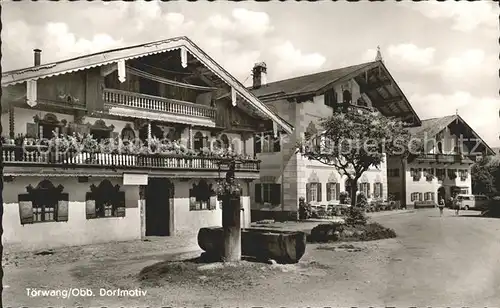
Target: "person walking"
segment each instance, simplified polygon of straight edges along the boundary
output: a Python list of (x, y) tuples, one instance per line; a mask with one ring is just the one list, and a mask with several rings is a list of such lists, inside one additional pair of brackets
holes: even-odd
[(440, 217), (441, 216), (443, 215), (443, 211), (445, 206), (445, 202), (443, 198), (441, 197), (439, 200), (438, 205), (440, 213)]
[(461, 204), (462, 203), (458, 202), (458, 200), (455, 200), (454, 202), (456, 207), (456, 211), (455, 213), (457, 217), (459, 214), (459, 212), (461, 208)]

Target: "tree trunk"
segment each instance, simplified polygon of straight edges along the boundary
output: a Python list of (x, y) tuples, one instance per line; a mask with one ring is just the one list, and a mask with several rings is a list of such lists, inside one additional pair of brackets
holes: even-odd
[(353, 179), (351, 182), (351, 190), (350, 194), (351, 200), (351, 205), (353, 208), (356, 204), (356, 200), (357, 194), (356, 196), (357, 190), (357, 185), (358, 187), (357, 179)]
[(223, 199), (222, 218), (222, 223), (224, 235), (224, 248), (222, 254), (223, 260), (228, 262), (241, 261), (241, 226), (240, 217), (241, 213), (240, 204), (240, 199), (228, 196)]

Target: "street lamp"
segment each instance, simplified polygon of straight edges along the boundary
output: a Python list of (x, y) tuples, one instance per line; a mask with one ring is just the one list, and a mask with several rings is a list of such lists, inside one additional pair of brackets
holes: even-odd
[[(241, 160), (233, 158), (225, 158), (217, 161), (218, 167), (218, 181), (216, 190), (217, 196), (222, 199), (222, 223), (224, 238), (224, 244), (221, 256), (223, 261), (241, 261), (241, 223), (240, 219), (241, 207), (240, 203), (241, 191), (241, 186), (235, 181), (235, 175), (236, 165), (242, 163)], [(224, 180), (223, 181), (220, 175), (221, 171), (221, 166), (227, 166), (229, 167)]]

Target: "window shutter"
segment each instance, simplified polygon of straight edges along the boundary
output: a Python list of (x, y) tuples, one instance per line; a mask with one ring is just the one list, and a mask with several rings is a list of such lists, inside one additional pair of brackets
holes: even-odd
[(95, 201), (92, 193), (91, 192), (87, 192), (86, 195), (86, 218), (89, 219), (96, 218), (96, 210)]
[(262, 151), (262, 141), (261, 134), (258, 134), (254, 135), (254, 152), (255, 154), (263, 152)]
[(33, 207), (30, 195), (28, 194), (19, 194), (18, 197), (18, 203), (19, 209), (20, 221), (22, 225), (26, 224), (33, 223)]
[(273, 147), (274, 152), (279, 152), (281, 151), (280, 142), (280, 136), (279, 133), (277, 138), (273, 138), (274, 144), (274, 149)]
[(320, 202), (322, 201), (321, 196), (322, 198), (322, 184), (320, 183), (315, 184), (317, 185), (317, 201)]
[(197, 205), (198, 203), (196, 199), (197, 198), (192, 196), (188, 199), (190, 199), (190, 210), (195, 210), (197, 209)]
[(34, 123), (27, 123), (26, 126), (26, 137), (31, 138), (38, 138), (38, 124)]
[(68, 210), (69, 198), (69, 194), (67, 193), (62, 193), (59, 198), (57, 207), (56, 216), (56, 221), (60, 222), (63, 221), (68, 221), (68, 214), (69, 208)]
[(308, 183), (306, 185), (306, 201), (307, 203), (311, 201), (311, 197), (310, 186), (312, 184)]
[(281, 202), (281, 184), (271, 184), (271, 200), (270, 200), (272, 205), (279, 205)]
[(118, 192), (118, 202), (119, 202), (116, 209), (116, 216), (119, 217), (125, 217), (126, 212), (125, 201), (125, 192), (121, 191), (122, 192)]
[(326, 183), (326, 201), (330, 201), (331, 199), (331, 187), (332, 183)]
[(339, 200), (340, 192), (340, 183), (336, 183), (336, 200)]
[(383, 184), (381, 183), (378, 184), (379, 188), (379, 197), (381, 198), (385, 197), (383, 195)]
[(209, 210), (216, 210), (217, 204), (217, 198), (216, 196), (212, 196), (210, 197)]
[(258, 203), (262, 203), (262, 185), (260, 183), (256, 183), (258, 184), (255, 184), (255, 202)]
[(367, 188), (367, 196), (365, 197), (370, 198), (371, 197), (370, 192), (371, 194), (370, 189), (370, 184), (368, 183), (365, 184)]

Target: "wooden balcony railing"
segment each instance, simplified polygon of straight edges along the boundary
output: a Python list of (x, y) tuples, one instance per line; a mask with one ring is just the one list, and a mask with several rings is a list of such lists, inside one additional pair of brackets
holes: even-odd
[(178, 100), (131, 92), (107, 88), (103, 90), (103, 99), (105, 103), (143, 109), (150, 111), (157, 111), (172, 114), (176, 114), (188, 116), (202, 117), (212, 119), (215, 121), (216, 115), (216, 109), (212, 107), (202, 105)]
[[(3, 149), (2, 153), (5, 166), (23, 165), (24, 166), (44, 166), (69, 168), (82, 167), (134, 169), (158, 169), (189, 170), (218, 171), (220, 161), (228, 160), (215, 157), (183, 156), (179, 155), (153, 154), (149, 155), (114, 153), (56, 152), (43, 151), (40, 147), (33, 148), (7, 145), (3, 145)], [(258, 172), (260, 168), (260, 161), (256, 160), (244, 160), (235, 166), (237, 171)], [(221, 170), (227, 170), (227, 166), (221, 166)]]
[(422, 154), (416, 159), (419, 161), (425, 162), (446, 163), (468, 163), (473, 161), (467, 156), (459, 154)]

